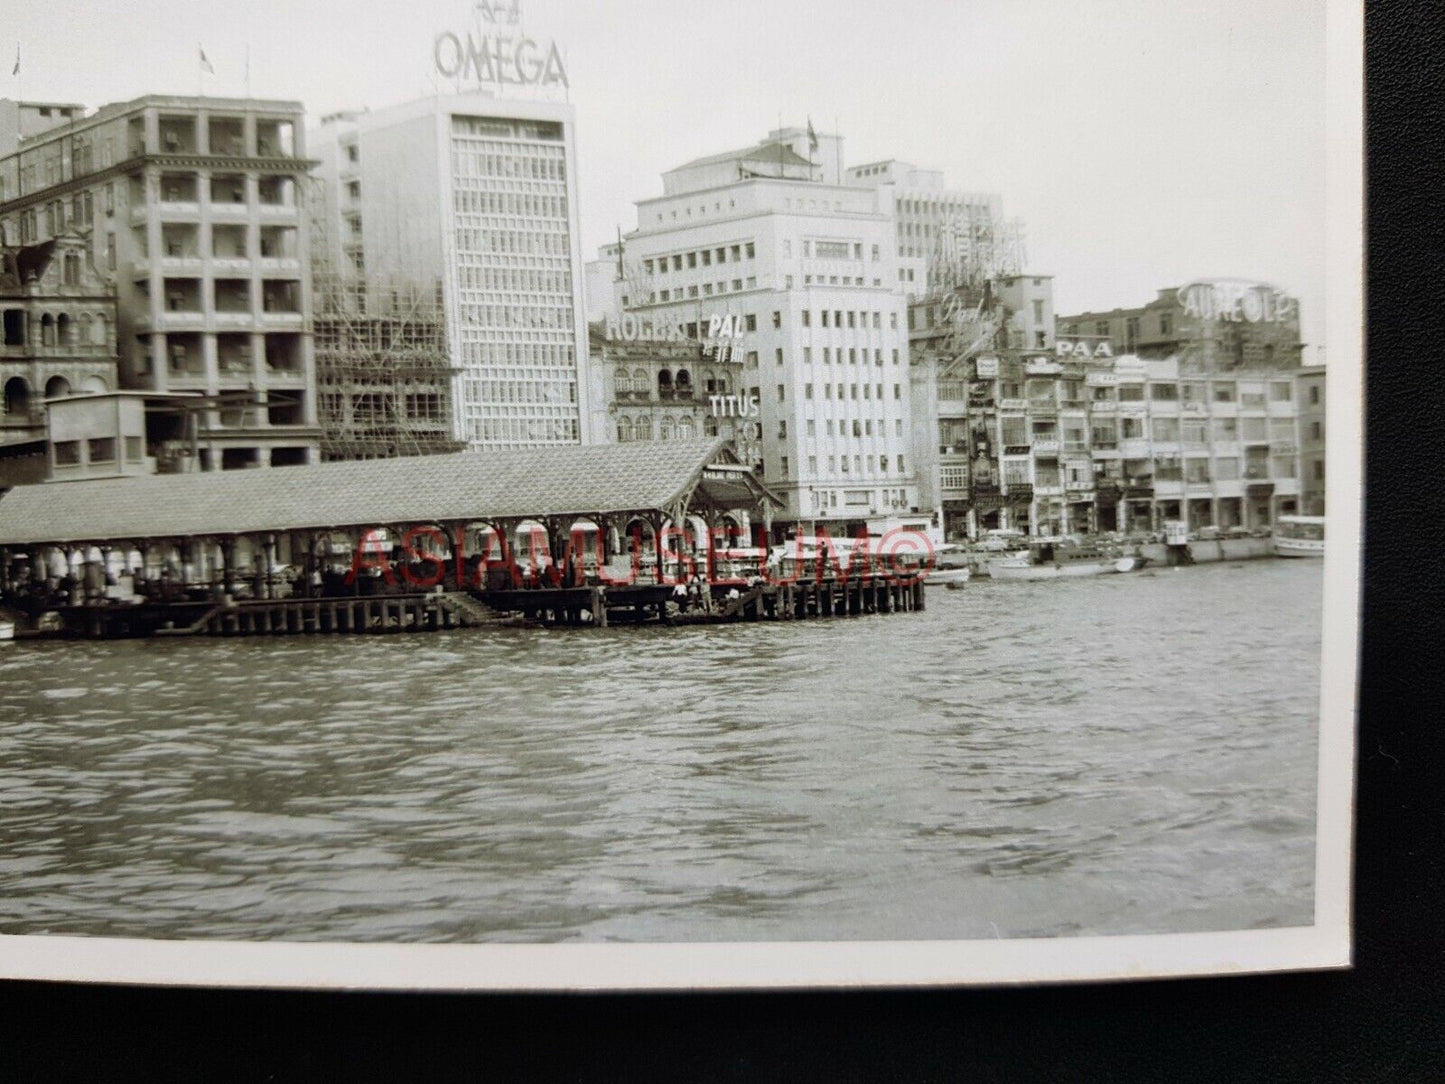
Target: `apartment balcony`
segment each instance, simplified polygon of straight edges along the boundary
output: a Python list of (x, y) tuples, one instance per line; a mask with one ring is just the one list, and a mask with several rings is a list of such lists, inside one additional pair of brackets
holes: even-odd
[(213, 315), (213, 326), (218, 330), (226, 331), (241, 330), (249, 331), (255, 327), (257, 317), (248, 309), (243, 310), (218, 310)]
[(1037, 438), (1032, 441), (1032, 450), (1034, 455), (1042, 457), (1055, 457), (1060, 453), (1061, 445), (1060, 440), (1049, 438)]
[(170, 310), (139, 315), (135, 320), (135, 329), (139, 332), (172, 332), (191, 331), (200, 332), (206, 330), (207, 316), (203, 310)]
[(1023, 413), (1027, 411), (1029, 406), (1029, 401), (1021, 398), (1001, 398), (998, 402), (998, 408), (1001, 413)]
[(132, 224), (137, 225), (147, 220), (145, 212), (146, 207), (154, 207), (155, 211), (163, 220), (191, 222), (199, 222), (200, 212), (200, 203), (196, 200), (162, 200), (152, 204), (140, 204), (137, 209), (141, 212), (138, 217), (133, 210)]
[(284, 273), (288, 275), (299, 275), (301, 268), (300, 258), (283, 256), (263, 257), (255, 261), (255, 265), (264, 273)]
[(637, 404), (652, 401), (652, 394), (650, 389), (643, 389), (619, 388), (615, 390), (615, 400), (619, 403)]
[(267, 329), (283, 330), (303, 328), (304, 323), (304, 316), (301, 312), (279, 311), (263, 311), (258, 318), (259, 325)]
[(1182, 499), (1185, 494), (1185, 486), (1182, 480), (1156, 479), (1154, 488), (1156, 497), (1160, 499)]
[(1088, 405), (1086, 401), (1081, 399), (1067, 399), (1059, 401), (1059, 409), (1061, 412), (1072, 413), (1076, 413), (1085, 411)]
[(212, 200), (209, 205), (210, 216), (213, 221), (236, 222), (244, 222), (250, 217), (250, 206), (246, 201), (224, 200)]
[(1094, 484), (1093, 480), (1070, 480), (1065, 482), (1065, 488), (1070, 497), (1086, 497), (1091, 499), (1093, 496)]
[(249, 257), (242, 255), (230, 255), (226, 256), (212, 256), (211, 267), (218, 273), (227, 271), (245, 274), (249, 274), (253, 264)]
[(1300, 484), (1298, 478), (1277, 478), (1275, 481), (1275, 491), (1276, 495), (1287, 496), (1298, 496), (1300, 492)]
[(1063, 496), (1065, 491), (1063, 486), (1059, 484), (1043, 484), (1035, 483), (1033, 487), (1033, 495), (1037, 497), (1052, 497)]
[(1150, 455), (1150, 443), (1144, 438), (1128, 438), (1119, 442), (1118, 449), (1122, 456), (1131, 459), (1147, 459)]
[(268, 222), (294, 224), (297, 220), (298, 207), (293, 204), (284, 204), (261, 202), (256, 205), (259, 214), (262, 219)]
[(1117, 442), (1096, 442), (1090, 448), (1090, 453), (1093, 458), (1100, 459), (1118, 459), (1122, 457)]
[(1090, 411), (1095, 414), (1115, 414), (1118, 410), (1118, 403), (1113, 400), (1096, 400), (1089, 404)]

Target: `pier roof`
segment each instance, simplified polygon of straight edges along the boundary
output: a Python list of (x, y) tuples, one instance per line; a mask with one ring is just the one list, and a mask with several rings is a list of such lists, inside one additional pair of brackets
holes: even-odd
[(778, 500), (739, 462), (725, 438), (699, 440), (549, 447), (342, 462), (264, 469), (146, 476), (17, 486), (0, 499), (0, 545), (12, 545), (227, 536), (302, 530), (658, 512), (668, 515), (679, 500), (701, 489), (722, 507)]

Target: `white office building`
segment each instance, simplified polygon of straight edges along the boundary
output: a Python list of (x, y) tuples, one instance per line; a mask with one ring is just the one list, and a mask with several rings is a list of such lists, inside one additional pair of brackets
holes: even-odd
[(794, 128), (775, 131), (754, 146), (692, 161), (663, 175), (663, 196), (638, 202), (638, 228), (625, 238), (624, 277), (616, 285), (615, 311), (651, 325), (682, 325), (684, 333), (704, 338), (714, 317), (736, 318), (742, 336), (740, 369), (733, 383), (754, 400), (766, 481), (788, 504), (773, 520), (779, 533), (795, 522), (824, 525), (832, 533), (854, 533), (867, 523), (908, 514), (918, 506), (909, 448), (908, 337), (905, 294), (899, 283), (892, 216), (874, 188), (842, 184), (842, 139)]
[(316, 258), (341, 274), (418, 284), (441, 283), (448, 347), (457, 373), (452, 391), (454, 436), (477, 450), (589, 442), (585, 374), (588, 336), (582, 308), (574, 112), (566, 103), (512, 101), (471, 94), (430, 98), (375, 112), (328, 115), (310, 135), (312, 152), (321, 162), (311, 200), (325, 248)]

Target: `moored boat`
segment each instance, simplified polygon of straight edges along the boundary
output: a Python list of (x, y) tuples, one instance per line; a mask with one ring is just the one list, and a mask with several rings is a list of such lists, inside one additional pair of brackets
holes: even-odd
[(1325, 518), (1321, 516), (1286, 515), (1278, 517), (1273, 533), (1273, 548), (1275, 555), (1283, 557), (1320, 557), (1324, 556), (1325, 536)]
[(1030, 544), (1027, 551), (988, 561), (988, 568), (990, 577), (1000, 580), (1035, 580), (1123, 573), (1140, 570), (1149, 562), (1147, 558), (1097, 546), (1081, 545), (1065, 541), (1037, 541)]
[(969, 553), (960, 546), (950, 543), (944, 543), (934, 547), (932, 566), (927, 572), (924, 582), (930, 586), (960, 587), (970, 581), (972, 574), (972, 570)]

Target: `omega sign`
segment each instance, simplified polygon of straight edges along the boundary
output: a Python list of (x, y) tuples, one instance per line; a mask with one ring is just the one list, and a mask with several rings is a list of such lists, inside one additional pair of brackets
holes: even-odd
[(1214, 319), (1230, 322), (1282, 322), (1297, 316), (1297, 302), (1280, 290), (1267, 284), (1223, 279), (1198, 281), (1177, 289), (1177, 296), (1187, 315), (1203, 319)]
[[(444, 31), (437, 35), (434, 45), (434, 60), (437, 71), (443, 76), (501, 85), (570, 86), (556, 41), (548, 41), (544, 47), (523, 33), (498, 33), (493, 30), (477, 36), (469, 31), (463, 37), (450, 31)], [(486, 22), (495, 25), (499, 16), (507, 23), (516, 24), (518, 15), (517, 6), (506, 7), (482, 0), (475, 6)]]

